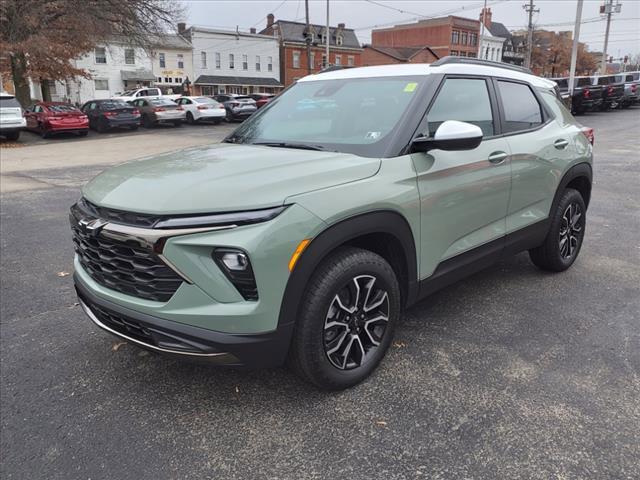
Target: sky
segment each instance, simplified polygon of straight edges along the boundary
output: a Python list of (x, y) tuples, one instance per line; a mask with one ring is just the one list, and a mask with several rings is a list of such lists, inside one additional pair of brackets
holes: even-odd
[[(361, 43), (370, 43), (372, 29), (437, 16), (455, 15), (477, 19), (484, 2), (479, 0), (329, 0), (330, 13), (329, 17), (331, 25), (343, 22), (349, 28), (354, 28)], [(304, 22), (305, 16), (304, 0), (182, 0), (187, 8), (187, 25), (209, 26), (214, 28), (247, 31), (253, 26), (259, 30), (265, 27), (267, 13), (274, 13), (276, 18)], [(608, 53), (615, 57), (640, 53), (640, 0), (621, 0), (622, 8), (621, 13), (612, 15)], [(540, 10), (534, 16), (534, 25), (549, 30), (573, 30), (575, 20), (577, 0), (534, 0), (535, 8)], [(603, 0), (584, 0), (580, 40), (588, 44), (590, 51), (601, 51), (603, 47), (606, 21), (598, 13)], [(487, 4), (492, 9), (492, 21), (503, 23), (510, 30), (527, 28), (527, 14), (522, 6), (529, 0), (487, 0)], [(309, 0), (310, 19), (312, 23), (326, 24), (326, 0)]]

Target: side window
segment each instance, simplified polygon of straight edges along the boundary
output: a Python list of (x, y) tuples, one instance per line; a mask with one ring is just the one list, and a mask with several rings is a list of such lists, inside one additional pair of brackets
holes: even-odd
[(94, 102), (90, 103), (88, 109), (91, 110), (95, 110), (97, 106), (98, 105)]
[(41, 113), (43, 112), (43, 108), (39, 105), (36, 105), (34, 109), (34, 112), (37, 113)]
[(147, 90), (142, 90), (140, 91), (135, 95), (139, 97), (145, 96), (149, 95), (148, 94)]
[(541, 107), (528, 85), (505, 81), (498, 81), (498, 87), (504, 110), (505, 122), (504, 133), (530, 129), (542, 124), (543, 121)]
[(433, 137), (437, 128), (446, 120), (456, 120), (471, 123), (481, 128), (484, 136), (492, 136), (494, 132), (494, 124), (488, 88), (485, 79), (456, 79), (446, 79), (427, 116), (429, 137)]

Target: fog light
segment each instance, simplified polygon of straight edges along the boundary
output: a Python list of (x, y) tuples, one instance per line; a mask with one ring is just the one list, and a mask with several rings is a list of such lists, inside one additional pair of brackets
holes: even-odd
[(255, 279), (250, 260), (247, 254), (242, 250), (231, 248), (218, 248), (213, 251), (212, 257), (225, 275), (242, 296), (246, 300), (254, 301), (258, 300), (258, 293)]

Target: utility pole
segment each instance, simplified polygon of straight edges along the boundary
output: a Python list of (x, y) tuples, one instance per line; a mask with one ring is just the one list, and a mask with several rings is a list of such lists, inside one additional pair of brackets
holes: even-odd
[(601, 66), (601, 74), (606, 74), (607, 54), (608, 43), (609, 37), (611, 18), (612, 13), (620, 13), (621, 9), (621, 4), (617, 0), (615, 7), (613, 4), (613, 0), (605, 0), (605, 4), (600, 7), (600, 14), (606, 14), (607, 18), (606, 25), (604, 45)]
[(574, 85), (575, 72), (577, 60), (577, 55), (579, 43), (579, 38), (581, 22), (583, 4), (583, 0), (578, 0), (576, 13), (576, 17), (574, 31), (574, 35), (572, 51), (571, 58), (570, 70), (569, 83), (569, 94), (572, 99), (573, 95)]
[(480, 38), (478, 42), (478, 52), (477, 57), (478, 59), (482, 59), (482, 39), (484, 35), (485, 24), (485, 20), (487, 4), (487, 0), (484, 0), (484, 6), (482, 11), (482, 15), (481, 28)]
[(309, 5), (308, 0), (305, 0), (306, 29), (306, 34), (305, 38), (307, 58), (307, 68), (308, 74), (312, 74), (311, 53), (311, 33), (309, 15)]
[(525, 67), (530, 69), (531, 65), (531, 61), (533, 45), (533, 13), (537, 13), (541, 10), (534, 8), (533, 0), (529, 0), (529, 4), (525, 4), (523, 7), (528, 14), (528, 30), (527, 51), (527, 55), (525, 61)]
[(326, 66), (329, 66), (330, 62), (329, 60), (330, 58), (329, 56), (330, 52), (329, 48), (331, 35), (330, 34), (329, 10), (329, 0), (327, 0), (326, 5), (326, 53), (325, 51), (326, 59)]

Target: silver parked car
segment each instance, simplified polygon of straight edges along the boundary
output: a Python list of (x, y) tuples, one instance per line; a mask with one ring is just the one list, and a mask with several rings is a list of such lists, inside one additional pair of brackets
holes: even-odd
[(20, 131), (26, 127), (26, 119), (24, 118), (21, 106), (15, 97), (15, 96), (5, 92), (0, 92), (0, 135), (5, 137), (9, 140), (18, 140), (20, 133)]
[(185, 119), (185, 111), (182, 106), (177, 105), (174, 101), (168, 99), (158, 98), (142, 98), (128, 103), (139, 109), (141, 114), (141, 124), (146, 128), (151, 128), (161, 123), (170, 123), (176, 126), (181, 126)]

